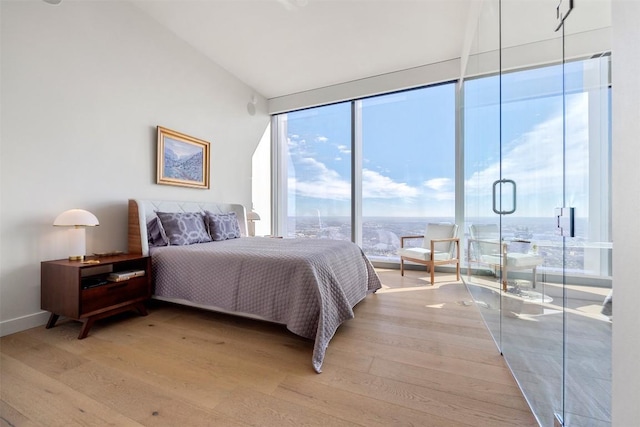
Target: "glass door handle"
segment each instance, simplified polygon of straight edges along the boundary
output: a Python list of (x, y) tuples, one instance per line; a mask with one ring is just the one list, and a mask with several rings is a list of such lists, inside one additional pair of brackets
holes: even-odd
[[(509, 179), (502, 179), (496, 180), (493, 184), (493, 204), (492, 208), (494, 213), (499, 214), (505, 215), (514, 213), (516, 210), (516, 181)], [(503, 210), (498, 207), (496, 203), (497, 198), (496, 197), (497, 191), (497, 187), (500, 186), (500, 199), (502, 199), (502, 184), (511, 184), (512, 188), (512, 208), (508, 210)], [(500, 203), (500, 207), (502, 207), (502, 203)]]
[(556, 210), (556, 217), (557, 221), (556, 234), (561, 236), (568, 237), (575, 237), (575, 207), (557, 207)]

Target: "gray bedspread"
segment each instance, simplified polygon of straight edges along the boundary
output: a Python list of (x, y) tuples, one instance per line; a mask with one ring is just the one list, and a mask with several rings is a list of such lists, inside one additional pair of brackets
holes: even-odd
[(249, 237), (187, 246), (171, 246), (151, 248), (152, 262), (156, 296), (172, 299), (179, 299), (228, 311), (250, 314), (275, 322), (285, 324), (290, 331), (300, 336), (315, 340), (312, 362), (315, 372), (320, 372), (327, 346), (340, 324), (354, 316), (352, 308), (368, 294), (380, 288), (381, 284), (372, 266), (359, 247), (351, 242), (319, 239), (281, 239)]

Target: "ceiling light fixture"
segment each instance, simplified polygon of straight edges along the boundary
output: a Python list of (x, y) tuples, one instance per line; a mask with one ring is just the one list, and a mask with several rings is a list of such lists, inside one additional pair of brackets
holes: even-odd
[(53, 5), (58, 5), (63, 1), (61, 0), (42, 0), (46, 3)]

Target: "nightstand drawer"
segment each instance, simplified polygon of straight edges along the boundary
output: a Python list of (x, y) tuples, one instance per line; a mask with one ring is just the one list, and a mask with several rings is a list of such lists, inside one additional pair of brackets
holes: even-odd
[(122, 303), (129, 302), (136, 299), (149, 297), (148, 278), (145, 276), (133, 278), (122, 282), (116, 282), (101, 286), (81, 291), (81, 305), (80, 310), (83, 315), (102, 309)]

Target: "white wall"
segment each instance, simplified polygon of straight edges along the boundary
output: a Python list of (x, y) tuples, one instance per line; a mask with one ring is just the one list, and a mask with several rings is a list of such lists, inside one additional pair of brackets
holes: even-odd
[[(76, 207), (87, 209), (98, 217), (101, 226), (87, 230), (87, 251), (126, 250), (127, 199), (146, 198), (180, 200), (210, 200), (251, 204), (251, 157), (269, 121), (264, 98), (259, 97), (256, 115), (248, 115), (247, 105), (254, 91), (194, 50), (126, 1), (65, 1), (55, 7), (40, 1), (2, 1), (0, 5), (1, 48), (0, 233), (0, 334), (4, 335), (41, 324), (47, 319), (40, 309), (40, 261), (67, 257), (65, 230), (52, 227), (52, 222), (59, 212)], [(211, 190), (156, 185), (156, 125), (161, 125), (211, 142)]]
[(612, 417), (614, 426), (638, 426), (640, 418), (640, 333), (640, 316), (639, 312), (640, 292), (640, 283), (636, 259), (640, 253), (640, 190), (637, 186), (640, 182), (640, 81), (638, 73), (640, 69), (640, 25), (640, 2), (636, 0), (613, 0), (612, 7), (613, 43), (612, 56), (612, 69), (613, 179), (613, 274), (615, 294), (613, 324), (613, 407)]

